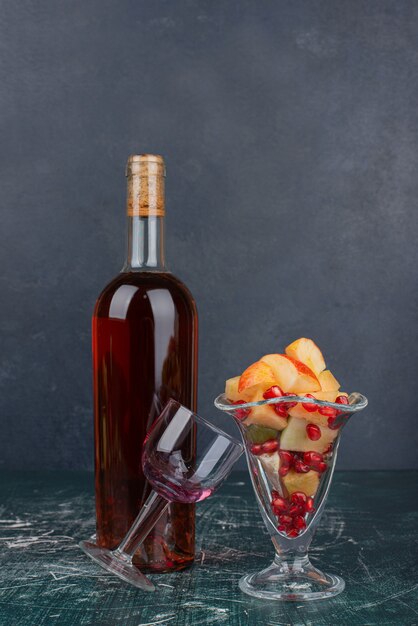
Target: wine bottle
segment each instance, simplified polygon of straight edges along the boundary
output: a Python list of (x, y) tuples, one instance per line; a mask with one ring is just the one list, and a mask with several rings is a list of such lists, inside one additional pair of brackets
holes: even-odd
[[(164, 188), (165, 168), (162, 156), (144, 154), (131, 156), (128, 161), (126, 173), (128, 183), (127, 198), (128, 232), (126, 261), (120, 274), (106, 286), (97, 300), (92, 320), (93, 346), (95, 436), (95, 470), (97, 541), (101, 547), (115, 548), (125, 535), (149, 492), (141, 467), (141, 452), (145, 435), (170, 397), (195, 411), (197, 398), (197, 358), (198, 324), (196, 305), (188, 289), (166, 268), (164, 250), (164, 226), (165, 204)], [(194, 556), (194, 504), (171, 504), (134, 558), (134, 563), (142, 569), (158, 571), (181, 569), (192, 563)]]

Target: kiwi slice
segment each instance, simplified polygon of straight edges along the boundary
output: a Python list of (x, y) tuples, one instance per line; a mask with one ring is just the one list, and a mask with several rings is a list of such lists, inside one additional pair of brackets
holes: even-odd
[(247, 428), (246, 435), (248, 440), (252, 443), (261, 444), (269, 440), (274, 439), (278, 436), (278, 431), (261, 425), (252, 424)]

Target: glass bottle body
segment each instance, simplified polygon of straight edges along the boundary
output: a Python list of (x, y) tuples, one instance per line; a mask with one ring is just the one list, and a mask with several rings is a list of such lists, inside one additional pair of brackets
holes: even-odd
[[(197, 381), (197, 315), (195, 303), (187, 288), (169, 272), (160, 269), (152, 270), (146, 267), (139, 270), (128, 267), (106, 287), (97, 301), (93, 318), (93, 350), (95, 409), (95, 450), (97, 541), (99, 545), (111, 549), (117, 546), (125, 535), (150, 491), (141, 468), (141, 450), (146, 433), (171, 396), (195, 412)], [(135, 554), (134, 563), (142, 568), (160, 571), (183, 568), (192, 563), (194, 556), (194, 504), (171, 504), (139, 551)]]

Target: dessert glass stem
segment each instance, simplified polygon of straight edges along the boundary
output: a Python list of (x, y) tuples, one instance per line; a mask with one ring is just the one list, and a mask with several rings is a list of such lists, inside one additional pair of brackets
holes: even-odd
[(138, 548), (143, 542), (154, 527), (169, 504), (169, 502), (152, 490), (131, 527), (128, 533), (113, 553), (122, 558), (132, 560), (133, 556)]

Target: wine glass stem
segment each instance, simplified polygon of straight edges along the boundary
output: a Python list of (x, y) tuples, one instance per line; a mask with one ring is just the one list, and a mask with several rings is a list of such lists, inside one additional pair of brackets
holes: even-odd
[(131, 560), (137, 549), (143, 542), (154, 527), (169, 504), (167, 500), (152, 490), (127, 534), (115, 551), (120, 555)]

